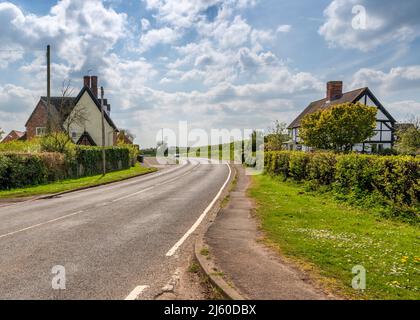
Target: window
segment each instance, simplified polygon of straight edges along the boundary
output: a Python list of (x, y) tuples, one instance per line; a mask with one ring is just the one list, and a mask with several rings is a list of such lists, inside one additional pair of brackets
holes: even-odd
[(378, 152), (380, 153), (384, 151), (384, 145), (382, 144), (378, 144)]
[(42, 136), (46, 134), (46, 128), (44, 127), (36, 127), (36, 136)]
[(77, 132), (76, 131), (72, 131), (71, 134), (72, 139), (75, 140), (77, 136)]

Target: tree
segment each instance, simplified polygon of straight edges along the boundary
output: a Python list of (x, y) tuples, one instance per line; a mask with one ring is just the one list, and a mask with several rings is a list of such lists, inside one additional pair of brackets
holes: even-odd
[(376, 115), (377, 111), (376, 107), (367, 106), (358, 102), (354, 104), (350, 103), (338, 104), (305, 116), (302, 120), (300, 131), (300, 135), (305, 145), (320, 149), (333, 150), (341, 152), (346, 152), (350, 151), (353, 145), (360, 143), (373, 136), (376, 125)]
[(268, 129), (268, 133), (265, 137), (265, 151), (275, 151), (282, 150), (284, 145), (289, 139), (289, 137), (287, 133), (287, 124), (276, 120), (273, 126)]
[(399, 153), (408, 154), (420, 154), (420, 118), (418, 117), (416, 118), (412, 118), (407, 125), (403, 126), (396, 132), (397, 140), (395, 147)]
[(0, 127), (0, 140), (1, 140), (4, 133), (4, 132)]
[(54, 108), (54, 112), (51, 115), (51, 120), (50, 129), (47, 135), (43, 139), (41, 146), (44, 151), (53, 152), (67, 153), (71, 151), (73, 143), (70, 130), (75, 125), (84, 126), (87, 119), (86, 109), (81, 105), (74, 105), (74, 99), (71, 98), (73, 91), (70, 81), (63, 81), (62, 86), (60, 104), (58, 110)]

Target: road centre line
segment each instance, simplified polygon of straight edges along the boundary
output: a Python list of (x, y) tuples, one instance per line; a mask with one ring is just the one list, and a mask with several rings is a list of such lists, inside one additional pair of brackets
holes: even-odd
[(32, 229), (38, 227), (54, 222), (61, 220), (65, 218), (79, 214), (84, 212), (85, 211), (81, 210), (70, 214), (46, 221), (46, 222), (39, 223), (22, 229), (11, 232), (1, 235), (0, 234), (0, 239), (5, 237), (13, 235), (24, 231)]
[[(88, 209), (82, 210), (53, 219), (40, 223), (11, 232), (1, 235), (0, 234), (0, 239), (9, 236), (38, 227), (51, 223), (82, 213), (86, 210), (89, 210), (89, 207)], [(172, 179), (164, 181), (163, 183), (158, 184), (125, 196), (115, 199), (107, 204), (123, 200), (141, 193), (145, 192), (154, 188), (159, 185), (167, 183), (173, 181), (182, 177), (192, 172), (195, 167), (197, 167), (198, 166), (194, 166), (194, 168), (190, 170), (186, 173), (182, 175)], [(93, 207), (98, 207), (97, 205)]]
[(185, 241), (197, 228), (201, 223), (207, 214), (212, 208), (221, 195), (223, 191), (227, 185), (230, 179), (231, 175), (232, 172), (230, 167), (229, 164), (225, 164), (228, 166), (229, 172), (228, 178), (226, 180), (215, 197), (211, 202), (206, 208), (197, 220), (192, 226), (182, 237), (166, 254), (167, 257), (170, 257), (174, 255), (178, 249)]

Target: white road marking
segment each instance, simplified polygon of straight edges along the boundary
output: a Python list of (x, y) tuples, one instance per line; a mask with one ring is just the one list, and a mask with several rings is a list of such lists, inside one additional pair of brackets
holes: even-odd
[(152, 186), (150, 187), (149, 187), (145, 189), (138, 191), (134, 193), (129, 194), (125, 196), (112, 200), (112, 202), (115, 202), (123, 200), (129, 198), (147, 191), (152, 189), (156, 186)]
[(169, 257), (174, 255), (177, 250), (185, 241), (197, 228), (200, 224), (207, 214), (212, 208), (222, 193), (229, 181), (231, 176), (231, 169), (228, 163), (227, 165), (229, 169), (229, 173), (228, 177), (213, 200), (211, 202), (204, 211), (193, 225), (183, 236), (165, 255)]
[(149, 288), (149, 286), (145, 285), (141, 285), (143, 286), (138, 286), (123, 300), (136, 300), (143, 291)]
[(46, 221), (46, 222), (39, 223), (25, 228), (11, 232), (6, 234), (0, 235), (0, 239), (5, 237), (9, 236), (25, 231), (38, 227), (54, 222), (79, 214), (83, 212), (83, 210), (81, 210), (61, 217)]

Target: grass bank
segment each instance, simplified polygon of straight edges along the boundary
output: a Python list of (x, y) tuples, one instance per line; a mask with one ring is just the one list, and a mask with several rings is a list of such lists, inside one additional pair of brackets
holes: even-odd
[[(257, 214), (260, 219), (262, 228), (266, 235), (267, 242), (277, 248), (284, 255), (304, 268), (325, 286), (342, 296), (359, 299), (418, 299), (420, 295), (420, 227), (383, 218), (372, 211), (354, 208), (337, 202), (331, 195), (306, 192), (303, 186), (294, 182), (283, 181), (264, 175), (253, 177), (253, 184), (249, 192), (258, 204)], [(352, 268), (357, 265), (362, 265), (366, 270), (366, 290), (362, 291), (354, 290), (351, 285), (353, 276)]]
[(41, 195), (50, 194), (73, 190), (85, 187), (97, 186), (106, 183), (114, 182), (156, 171), (156, 168), (148, 168), (142, 167), (139, 163), (128, 169), (108, 173), (105, 175), (97, 175), (73, 179), (68, 179), (48, 184), (8, 190), (0, 191), (0, 199), (17, 198)]

